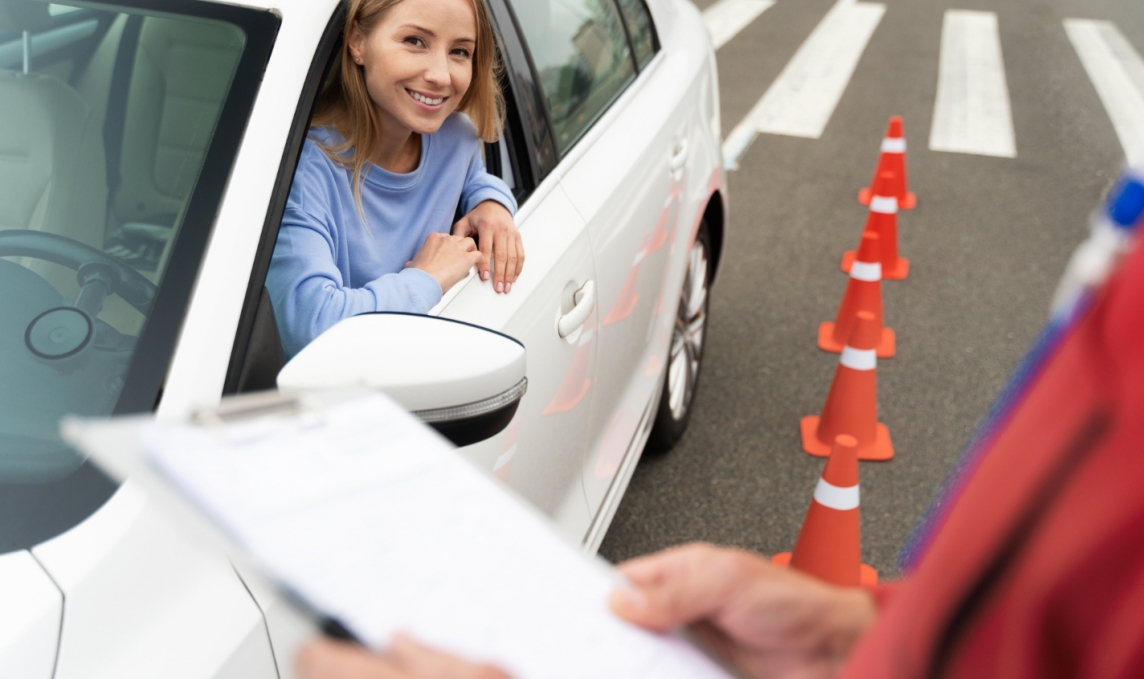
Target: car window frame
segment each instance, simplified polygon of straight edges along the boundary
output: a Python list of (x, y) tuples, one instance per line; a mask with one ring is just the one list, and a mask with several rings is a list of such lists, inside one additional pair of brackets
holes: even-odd
[(347, 4), (340, 1), (332, 13), (320, 39), (309, 67), (292, 121), (288, 138), (282, 155), (252, 267), (230, 356), (222, 395), (239, 394), (243, 369), (247, 359), (265, 283), (297, 165), (301, 156), (315, 105), (323, 83), (342, 40)]
[(647, 69), (661, 50), (661, 44), (659, 39), (658, 32), (653, 15), (645, 0), (630, 0), (641, 5), (648, 19), (651, 31), (652, 45), (652, 53), (648, 60), (641, 66), (639, 62), (639, 57), (636, 52), (634, 40), (627, 16), (620, 5), (618, 0), (613, 0), (621, 19), (627, 38), (629, 48), (636, 71), (636, 80), (643, 71)]
[(532, 177), (532, 187), (536, 187), (549, 175), (559, 162), (553, 126), (531, 53), (527, 46), (514, 11), (507, 0), (489, 0), (490, 14), (501, 44), (505, 76), (509, 86), (506, 98), (511, 97), (519, 116), (525, 151)]

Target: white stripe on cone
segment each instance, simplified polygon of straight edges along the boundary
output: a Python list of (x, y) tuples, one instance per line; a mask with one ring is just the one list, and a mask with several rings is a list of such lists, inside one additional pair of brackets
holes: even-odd
[(875, 370), (877, 359), (875, 349), (866, 350), (845, 346), (840, 357), (840, 364), (851, 369), (862, 371)]
[(843, 511), (859, 508), (859, 486), (845, 487), (834, 486), (820, 477), (814, 493), (814, 501), (828, 508)]
[(906, 140), (903, 138), (884, 138), (881, 147), (881, 152), (886, 153), (895, 153), (902, 154), (906, 152)]
[(874, 196), (871, 201), (869, 209), (873, 212), (883, 214), (896, 214), (898, 211), (897, 197)]
[(878, 262), (872, 263), (856, 261), (851, 264), (850, 278), (867, 282), (876, 282), (881, 280), (881, 264)]

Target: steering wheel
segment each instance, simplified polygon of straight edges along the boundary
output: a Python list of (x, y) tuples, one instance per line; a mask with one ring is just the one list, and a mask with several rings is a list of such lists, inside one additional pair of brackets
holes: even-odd
[(157, 290), (155, 285), (140, 273), (114, 258), (91, 246), (56, 234), (27, 230), (0, 230), (0, 257), (15, 256), (25, 256), (50, 261), (77, 271), (77, 279), (82, 289), (92, 276), (83, 273), (97, 271), (110, 292), (116, 294), (142, 313), (147, 316)]
[(45, 260), (76, 270), (80, 291), (73, 305), (50, 309), (35, 317), (27, 327), (25, 334), (25, 345), (38, 357), (52, 361), (76, 355), (92, 343), (95, 327), (94, 318), (98, 315), (107, 296), (114, 293), (146, 316), (150, 311), (157, 289), (153, 283), (132, 268), (99, 250), (85, 244), (59, 235), (29, 230), (0, 230), (0, 257), (22, 256)]

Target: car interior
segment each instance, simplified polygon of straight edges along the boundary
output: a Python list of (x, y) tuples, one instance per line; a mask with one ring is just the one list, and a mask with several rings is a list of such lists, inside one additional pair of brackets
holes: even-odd
[(230, 24), (210, 20), (129, 14), (86, 4), (82, 7), (26, 0), (0, 0), (0, 161), (0, 369), (0, 382), (7, 384), (0, 411), (0, 460), (0, 480), (60, 475), (79, 462), (55, 442), (56, 421), (62, 413), (106, 414), (114, 409), (131, 356), (165, 269), (245, 41), (243, 31)]

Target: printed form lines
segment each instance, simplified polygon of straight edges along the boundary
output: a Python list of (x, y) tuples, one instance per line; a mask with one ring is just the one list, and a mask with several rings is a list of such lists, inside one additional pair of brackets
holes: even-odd
[(737, 169), (739, 159), (760, 132), (816, 139), (821, 136), (848, 84), (858, 63), (885, 11), (885, 5), (847, 0), (839, 0), (826, 15), (802, 45), (756, 105), (732, 131), (723, 145), (724, 165), (729, 169)]
[(1065, 19), (1064, 28), (1111, 121), (1127, 159), (1131, 163), (1144, 160), (1144, 60), (1112, 22), (1081, 19)]
[(947, 10), (944, 16), (939, 63), (938, 86), (929, 144), (931, 150), (1014, 158), (1017, 154), (1010, 102), (1004, 67), (996, 13), (960, 10)]

